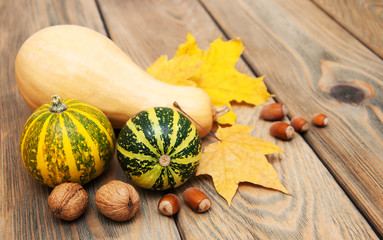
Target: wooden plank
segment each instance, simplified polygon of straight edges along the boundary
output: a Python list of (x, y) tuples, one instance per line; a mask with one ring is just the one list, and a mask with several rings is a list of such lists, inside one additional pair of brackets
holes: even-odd
[(161, 194), (154, 192), (139, 190), (141, 201), (141, 207), (136, 216), (127, 223), (117, 223), (102, 216), (95, 207), (94, 200), (95, 191), (102, 185), (113, 179), (127, 181), (127, 177), (120, 168), (115, 157), (109, 170), (99, 178), (84, 186), (88, 193), (90, 201), (85, 215), (74, 221), (70, 222), (57, 220), (48, 210), (47, 199), (50, 189), (41, 185), (28, 174), (21, 161), (18, 144), (23, 125), (31, 113), (18, 92), (14, 75), (14, 60), (21, 45), (31, 34), (49, 25), (62, 24), (77, 24), (86, 26), (105, 34), (105, 30), (96, 5), (93, 0), (77, 1), (73, 0), (65, 1), (0, 1), (2, 13), (0, 17), (0, 78), (1, 82), (0, 97), (1, 109), (0, 113), (1, 145), (0, 178), (0, 239), (124, 239), (180, 239), (174, 220), (158, 214), (156, 206)]
[(382, 0), (347, 0), (349, 1), (342, 0), (312, 0), (339, 23), (349, 31), (373, 51), (383, 59), (383, 19), (381, 15), (383, 8)]
[(242, 37), (246, 49), (244, 54), (246, 59), (259, 75), (266, 75), (265, 82), (280, 102), (286, 104), (290, 111), (289, 117), (300, 116), (309, 118), (319, 111), (325, 113), (330, 119), (329, 126), (323, 129), (313, 128), (305, 135), (306, 139), (353, 201), (379, 233), (383, 236), (383, 133), (382, 128), (383, 90), (383, 62), (351, 35), (324, 13), (313, 2), (298, 0), (290, 1), (274, 0), (252, 1), (246, 0), (228, 1), (202, 0), (206, 7), (226, 33), (231, 37)]
[[(241, 185), (230, 208), (226, 203), (214, 190), (210, 177), (196, 177), (183, 186), (174, 191), (181, 198), (182, 193), (187, 187), (195, 186), (205, 191), (213, 201), (212, 209), (204, 214), (195, 214), (183, 203), (179, 213), (175, 218), (183, 239), (326, 239), (330, 238), (339, 239), (378, 239), (374, 232), (320, 161), (312, 150), (299, 135), (291, 142), (277, 141), (267, 133), (271, 123), (259, 120), (259, 107), (243, 106), (238, 106), (234, 109), (238, 115), (238, 123), (246, 125), (254, 125), (253, 135), (275, 143), (285, 151), (286, 155), (275, 155), (269, 156), (269, 160), (278, 172), (282, 182), (290, 192), (291, 196), (272, 191), (256, 186), (248, 184)], [(184, 42), (187, 32), (191, 32), (197, 39), (199, 46), (204, 49), (208, 48), (208, 44), (222, 34), (220, 30), (202, 7), (195, 1), (134, 1), (100, 0), (100, 7), (105, 18), (106, 24), (113, 40), (127, 52), (138, 65), (145, 68), (155, 61), (161, 54), (167, 54), (170, 58), (175, 52), (178, 45)], [(245, 13), (233, 5), (239, 4), (229, 1), (219, 1), (208, 6), (208, 10), (218, 7), (226, 10), (225, 14), (228, 21), (233, 17), (239, 21), (243, 21), (242, 28), (248, 24)], [(239, 35), (244, 40), (257, 38), (257, 33), (248, 29), (247, 34)], [(238, 67), (240, 71), (252, 75), (251, 70), (240, 60)], [(228, 12), (232, 7), (239, 13)], [(269, 18), (277, 18), (273, 12)], [(261, 62), (268, 61), (259, 56)], [(219, 22), (221, 16), (217, 14)], [(252, 47), (246, 44), (246, 48)], [(243, 13), (245, 18), (241, 17)]]

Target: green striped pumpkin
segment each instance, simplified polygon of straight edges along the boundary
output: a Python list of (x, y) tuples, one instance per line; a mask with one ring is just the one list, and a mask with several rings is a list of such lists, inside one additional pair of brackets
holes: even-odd
[(161, 107), (157, 107), (148, 109), (139, 113), (131, 118), (122, 129), (117, 140), (117, 154), (119, 162), (121, 166), (133, 183), (143, 188), (157, 190), (164, 190), (170, 188), (176, 188), (185, 182), (195, 174), (201, 158), (201, 139), (193, 123), (185, 116), (174, 109)]
[(54, 187), (65, 182), (75, 182), (81, 184), (85, 184), (98, 176), (105, 170), (113, 156), (114, 151), (115, 137), (111, 124), (105, 115), (95, 107), (73, 99), (61, 101), (59, 97), (55, 95), (51, 104), (45, 104), (34, 111), (24, 126), (20, 141), (20, 145), (21, 157), (28, 172), (41, 183), (50, 187)]

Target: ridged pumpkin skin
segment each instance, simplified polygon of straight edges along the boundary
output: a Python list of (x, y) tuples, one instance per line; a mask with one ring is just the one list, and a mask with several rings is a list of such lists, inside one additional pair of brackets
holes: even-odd
[(193, 123), (182, 114), (175, 110), (170, 108), (157, 107), (148, 109), (139, 113), (130, 119), (122, 129), (117, 140), (117, 154), (119, 162), (122, 168), (135, 184), (143, 188), (157, 190), (164, 190), (170, 188), (176, 188), (185, 182), (195, 174), (201, 158), (201, 139)]
[(20, 146), (21, 156), (25, 166), (29, 173), (41, 183), (50, 187), (54, 187), (65, 182), (75, 182), (81, 184), (85, 184), (100, 175), (108, 165), (113, 156), (115, 144), (115, 135), (111, 124), (104, 114), (99, 110), (92, 106), (76, 100), (63, 100), (62, 102), (68, 106), (65, 111), (58, 113), (51, 112), (50, 108), (51, 104), (45, 104), (36, 110), (27, 121), (23, 130), (20, 141)]

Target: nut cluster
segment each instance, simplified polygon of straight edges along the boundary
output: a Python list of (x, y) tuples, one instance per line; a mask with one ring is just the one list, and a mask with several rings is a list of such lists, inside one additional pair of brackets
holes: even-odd
[[(303, 133), (309, 130), (309, 126), (307, 121), (301, 117), (296, 117), (292, 118), (290, 124), (277, 120), (282, 120), (287, 114), (287, 108), (283, 104), (279, 103), (272, 103), (266, 105), (261, 109), (260, 116), (262, 119), (270, 121), (276, 121), (270, 128), (270, 134), (275, 137), (284, 140), (289, 140), (293, 138), (295, 132)], [(317, 113), (312, 118), (312, 122), (314, 126), (320, 127), (324, 127), (328, 124), (328, 120), (327, 116), (321, 113)]]
[[(135, 188), (129, 184), (118, 180), (113, 180), (99, 188), (95, 195), (95, 204), (99, 211), (105, 216), (116, 221), (126, 221), (132, 218), (136, 213), (140, 206), (140, 200), (139, 195)], [(79, 183), (64, 183), (55, 187), (48, 198), (48, 206), (51, 212), (58, 218), (69, 221), (73, 220), (81, 216), (86, 210), (88, 203), (88, 195), (84, 188)], [(192, 187), (185, 190), (183, 194), (183, 198), (186, 204), (195, 212), (200, 213), (207, 211), (211, 206), (211, 200), (199, 189)], [(158, 204), (158, 209), (163, 215), (172, 216), (176, 214), (180, 208), (180, 203), (176, 195), (170, 193), (162, 197)]]
[[(134, 216), (140, 205), (140, 199), (138, 194), (134, 187), (121, 181), (114, 180), (102, 186), (95, 194), (95, 204), (99, 211), (105, 216), (116, 221), (124, 221), (128, 220)], [(73, 220), (81, 216), (86, 210), (88, 203), (88, 195), (84, 188), (80, 184), (67, 182), (56, 186), (48, 197), (48, 207), (55, 217), (69, 221)]]
[[(207, 197), (205, 193), (198, 189), (193, 187), (186, 189), (183, 193), (183, 198), (186, 204), (195, 212), (200, 213), (207, 211), (211, 206), (211, 200)], [(174, 215), (178, 212), (180, 208), (180, 204), (178, 199), (176, 195), (172, 194), (167, 194), (161, 198), (158, 204), (158, 209), (163, 215), (170, 216)]]

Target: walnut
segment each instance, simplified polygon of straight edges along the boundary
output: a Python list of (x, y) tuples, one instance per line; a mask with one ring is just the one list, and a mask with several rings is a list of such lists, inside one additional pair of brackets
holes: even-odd
[(126, 221), (130, 219), (134, 216), (140, 205), (140, 200), (139, 195), (135, 188), (129, 184), (118, 180), (114, 180), (104, 185), (96, 192), (95, 197), (95, 203), (100, 212), (105, 216), (113, 220), (118, 221)]
[(80, 184), (76, 183), (62, 183), (54, 188), (48, 198), (48, 206), (50, 210), (54, 215), (56, 217), (65, 220), (70, 221), (75, 219), (81, 216), (85, 211), (87, 207), (88, 203), (88, 195), (84, 188)]

